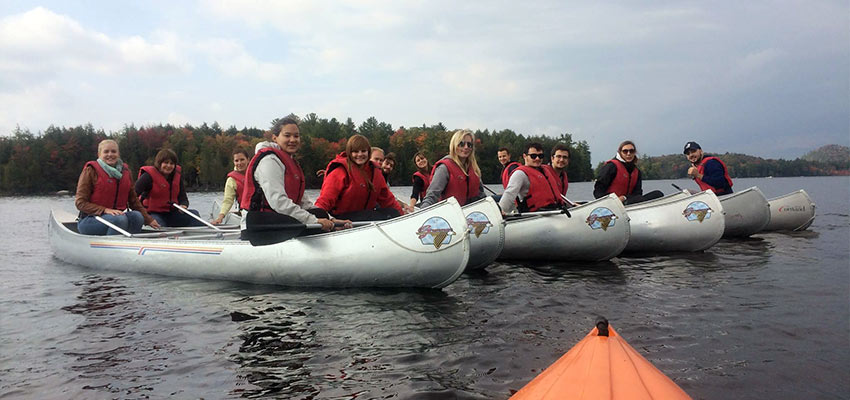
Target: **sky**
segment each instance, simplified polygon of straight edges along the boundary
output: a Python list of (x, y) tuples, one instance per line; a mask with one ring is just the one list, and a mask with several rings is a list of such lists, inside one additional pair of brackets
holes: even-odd
[(842, 1), (480, 1), (381, 1), (198, 0), (176, 1), (3, 1), (0, 10), (0, 135), (9, 135), (18, 127), (37, 133), (51, 126), (91, 124), (108, 132), (130, 125), (218, 123), (222, 126), (269, 128), (270, 120), (291, 113), (362, 122), (372, 116), (397, 128), (443, 123), (448, 129), (510, 129), (526, 135), (567, 133), (589, 144), (594, 164), (613, 156), (620, 141), (633, 140), (642, 155), (680, 154), (685, 142), (695, 140), (709, 153), (739, 152), (767, 158), (793, 159), (825, 144), (850, 145), (850, 2)]

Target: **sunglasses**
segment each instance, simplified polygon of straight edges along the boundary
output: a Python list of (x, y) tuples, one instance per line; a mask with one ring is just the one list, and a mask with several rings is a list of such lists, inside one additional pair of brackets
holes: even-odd
[(632, 154), (636, 153), (636, 149), (623, 149), (620, 151), (624, 154)]
[(473, 148), (473, 142), (469, 141), (462, 141), (458, 143), (458, 147), (464, 147)]
[(532, 159), (543, 159), (544, 155), (543, 153), (537, 153), (533, 154), (528, 154), (526, 155)]

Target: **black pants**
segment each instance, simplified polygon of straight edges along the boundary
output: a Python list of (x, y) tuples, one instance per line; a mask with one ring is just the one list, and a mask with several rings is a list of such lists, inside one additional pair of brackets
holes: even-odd
[(628, 205), (656, 199), (665, 196), (660, 190), (655, 190), (642, 195), (627, 196), (626, 200), (623, 205)]

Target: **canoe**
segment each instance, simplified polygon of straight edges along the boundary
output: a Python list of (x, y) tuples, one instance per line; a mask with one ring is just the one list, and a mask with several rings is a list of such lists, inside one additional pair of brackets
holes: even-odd
[[(469, 257), (469, 238), (465, 216), (456, 200), (450, 198), (418, 212), (396, 218), (346, 230), (305, 236), (265, 246), (254, 246), (240, 239), (238, 229), (212, 233), (210, 229), (182, 228), (173, 231), (134, 235), (130, 238), (118, 235), (106, 236), (81, 235), (77, 232), (74, 214), (54, 210), (50, 213), (49, 240), (54, 256), (67, 262), (99, 269), (148, 273), (193, 278), (216, 279), (300, 287), (414, 287), (441, 288), (453, 282), (464, 271)], [(149, 236), (170, 235), (165, 238)]]
[(770, 207), (770, 221), (766, 226), (763, 231), (801, 231), (806, 229), (814, 222), (816, 205), (803, 189), (781, 196), (768, 200)]
[[(241, 221), (241, 215), (236, 212), (235, 208), (232, 208), (225, 216), (225, 217), (222, 221), (221, 225), (238, 226)], [(221, 210), (221, 205), (218, 200), (215, 200), (212, 205), (209, 217), (209, 221), (217, 218)]]
[(488, 196), (482, 199), (462, 207), (463, 212), (466, 216), (470, 245), (470, 254), (466, 269), (468, 271), (484, 268), (495, 260), (502, 251), (505, 240), (505, 225), (499, 206), (492, 197)]
[(582, 400), (613, 399), (611, 400), (663, 399), (667, 400), (690, 399), (691, 397), (626, 342), (604, 319), (586, 336), (559, 359), (512, 396), (511, 400), (569, 399)]
[(756, 187), (752, 187), (745, 190), (731, 194), (718, 197), (725, 213), (725, 228), (723, 237), (747, 237), (764, 229), (770, 221), (771, 217), (770, 209), (768, 201), (762, 192)]
[(636, 253), (641, 252), (692, 252), (704, 250), (712, 246), (720, 240), (725, 229), (725, 222), (723, 214), (723, 207), (715, 194), (709, 190), (690, 195), (685, 195), (678, 193), (651, 201), (625, 206), (626, 211), (630, 220), (631, 234), (624, 252)]
[(499, 259), (527, 260), (578, 261), (598, 261), (607, 260), (616, 256), (625, 248), (630, 236), (630, 221), (622, 204), (615, 195), (609, 195), (569, 209), (571, 217), (557, 211), (549, 212), (527, 213), (518, 217), (511, 217), (506, 221), (504, 246)]

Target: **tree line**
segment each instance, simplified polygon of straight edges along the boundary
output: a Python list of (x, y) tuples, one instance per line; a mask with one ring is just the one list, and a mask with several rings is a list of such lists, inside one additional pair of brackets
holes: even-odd
[[(18, 195), (52, 193), (61, 190), (73, 190), (85, 162), (95, 159), (99, 142), (109, 137), (119, 143), (121, 157), (136, 173), (141, 166), (152, 165), (155, 154), (162, 148), (169, 148), (175, 151), (182, 167), (184, 184), (188, 190), (218, 190), (223, 188), (227, 173), (233, 169), (231, 152), (237, 147), (244, 147), (251, 153), (258, 142), (271, 139), (267, 129), (231, 127), (224, 129), (215, 122), (211, 124), (176, 126), (165, 124), (141, 127), (127, 125), (115, 133), (97, 129), (90, 124), (68, 128), (52, 126), (37, 135), (19, 127), (9, 136), (0, 137), (0, 195)], [(349, 137), (354, 134), (365, 135), (372, 144), (396, 155), (396, 167), (389, 180), (391, 185), (410, 185), (412, 175), (416, 169), (413, 159), (415, 153), (421, 151), (427, 156), (431, 164), (447, 154), (449, 140), (454, 129), (448, 129), (441, 123), (430, 126), (393, 128), (390, 124), (371, 117), (357, 126), (349, 117), (344, 123), (335, 118), (327, 119), (310, 112), (302, 118), (291, 115), (300, 121), (302, 145), (297, 157), (306, 175), (308, 188), (319, 188), (322, 180), (314, 172), (326, 167), (327, 163), (343, 150)], [(568, 171), (571, 181), (585, 181), (593, 179), (590, 149), (585, 141), (574, 141), (568, 132), (556, 137), (520, 134), (508, 129), (498, 130), (477, 130), (475, 149), (484, 182), (498, 183), (501, 167), (496, 158), (498, 148), (507, 147), (515, 160), (520, 159), (525, 144), (531, 141), (541, 142), (548, 153), (555, 144), (562, 143), (570, 148), (571, 160)]]

